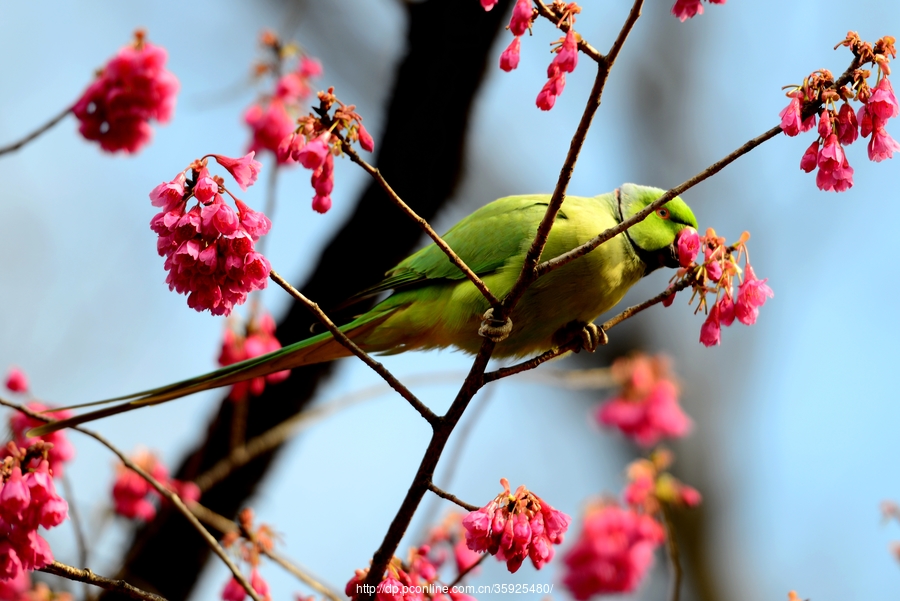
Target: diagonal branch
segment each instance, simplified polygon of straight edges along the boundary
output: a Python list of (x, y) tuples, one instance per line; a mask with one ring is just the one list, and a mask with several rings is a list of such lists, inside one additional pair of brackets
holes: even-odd
[(49, 121), (21, 139), (4, 147), (0, 147), (0, 156), (17, 150), (38, 137), (50, 129), (65, 118), (74, 108), (70, 105)]
[(71, 580), (81, 582), (99, 587), (108, 590), (119, 592), (135, 599), (146, 601), (167, 601), (164, 597), (138, 588), (122, 580), (116, 580), (94, 574), (90, 569), (80, 569), (56, 561), (42, 568), (38, 568), (39, 571), (54, 575)]
[(436, 495), (455, 504), (464, 509), (470, 512), (477, 511), (480, 507), (465, 502), (454, 495), (436, 486), (433, 482), (428, 482), (428, 489)]
[(404, 385), (380, 363), (376, 361), (351, 340), (336, 326), (320, 308), (317, 304), (307, 298), (273, 270), (270, 273), (270, 278), (301, 303), (324, 325), (337, 341), (349, 350), (377, 373), (415, 409), (434, 428), (440, 419), (426, 406)]
[(421, 217), (399, 197), (383, 176), (380, 170), (363, 160), (347, 141), (336, 134), (332, 134), (340, 139), (343, 152), (355, 163), (372, 176), (381, 187), (391, 201), (421, 227), (422, 229), (447, 256), (452, 263), (460, 269), (492, 306), (500, 306), (500, 301), (493, 294), (486, 285), (466, 264), (436, 232), (425, 219)]
[[(158, 480), (132, 461), (120, 450), (100, 434), (79, 426), (75, 426), (71, 428), (96, 440), (105, 446), (117, 456), (124, 465), (136, 473), (153, 487), (159, 494), (173, 505), (178, 512), (182, 514), (226, 565), (232, 573), (234, 577), (254, 601), (264, 601), (246, 579), (218, 542), (190, 511), (178, 495), (161, 484)], [(56, 421), (26, 408), (18, 404), (0, 398), (0, 404), (16, 410), (34, 419), (49, 423)]]

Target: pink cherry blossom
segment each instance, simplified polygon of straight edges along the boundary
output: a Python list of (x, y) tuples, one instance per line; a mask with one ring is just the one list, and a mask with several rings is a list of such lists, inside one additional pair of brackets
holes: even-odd
[(708, 347), (720, 344), (721, 338), (721, 326), (719, 318), (719, 309), (717, 303), (709, 312), (706, 319), (701, 327), (700, 342)]
[(894, 152), (900, 151), (900, 144), (889, 135), (883, 126), (879, 125), (874, 130), (867, 147), (870, 160), (877, 162), (887, 159), (892, 158)]
[(763, 280), (759, 280), (756, 276), (752, 268), (748, 264), (743, 282), (739, 288), (737, 301), (735, 303), (734, 310), (736, 318), (742, 323), (746, 325), (753, 325), (756, 321), (758, 314), (758, 309), (763, 306), (767, 298), (774, 298), (774, 293), (770, 287), (766, 285), (767, 279)]
[[(156, 508), (151, 499), (161, 500), (161, 495), (143, 477), (123, 464), (118, 464), (116, 468), (116, 477), (112, 491), (115, 512), (124, 517), (145, 521), (151, 521), (156, 516)], [(163, 485), (178, 494), (183, 491), (188, 494), (183, 499), (194, 500), (199, 499), (199, 490), (195, 487), (170, 478), (166, 468), (155, 455), (145, 450), (139, 450), (129, 459)]]
[(688, 267), (693, 263), (700, 249), (701, 245), (699, 234), (693, 227), (686, 227), (678, 234), (677, 245), (677, 249), (679, 260), (679, 264), (683, 267)]
[(828, 171), (832, 171), (840, 167), (844, 160), (844, 153), (836, 135), (831, 134), (826, 137), (822, 148), (819, 153), (818, 166), (822, 169)]
[(242, 585), (233, 577), (231, 577), (222, 591), (221, 598), (224, 601), (243, 601), (246, 597), (246, 592)]
[(577, 42), (574, 31), (570, 28), (565, 37), (564, 41), (560, 47), (558, 52), (553, 60), (553, 62), (560, 71), (570, 73), (574, 71), (577, 65), (578, 57), (578, 51)]
[(504, 71), (509, 72), (517, 68), (520, 58), (520, 37), (516, 36), (500, 56), (500, 68)]
[(250, 152), (259, 152), (267, 150), (277, 155), (278, 146), (283, 139), (291, 134), (295, 127), (295, 121), (288, 112), (282, 99), (274, 97), (264, 106), (257, 104), (251, 105), (244, 114), (244, 120), (251, 129), (253, 135), (249, 149)]
[(164, 68), (168, 56), (165, 50), (146, 41), (142, 32), (138, 32), (134, 43), (121, 49), (118, 54), (109, 61), (71, 110), (80, 122), (79, 131), (86, 139), (99, 142), (103, 150), (110, 152), (124, 151), (130, 153), (136, 152), (149, 141), (153, 133), (148, 123), (152, 119), (164, 124), (171, 120), (179, 84), (177, 78)]
[(790, 101), (788, 106), (783, 109), (779, 114), (781, 118), (781, 127), (785, 134), (792, 137), (798, 135), (801, 130), (801, 119), (800, 100), (798, 96), (793, 96)]
[(852, 187), (853, 183), (852, 178), (854, 171), (848, 162), (845, 155), (841, 153), (843, 162), (839, 167), (833, 170), (822, 168), (821, 163), (822, 160), (820, 151), (820, 168), (817, 174), (816, 181), (817, 187), (824, 191), (829, 191), (842, 192)]
[(27, 392), (28, 388), (28, 382), (27, 377), (22, 370), (15, 366), (11, 366), (8, 371), (5, 385), (8, 390), (19, 393)]
[(173, 209), (182, 202), (184, 196), (186, 177), (183, 172), (177, 175), (171, 182), (164, 182), (160, 184), (150, 192), (150, 197), (152, 206), (163, 208), (164, 211), (169, 211)]
[(672, 14), (678, 18), (683, 22), (697, 15), (703, 14), (703, 9), (700, 0), (677, 0), (671, 10)]
[(818, 138), (807, 149), (801, 159), (800, 166), (801, 170), (809, 173), (816, 169), (818, 160), (819, 146), (820, 144)]
[[(230, 327), (226, 329), (218, 361), (220, 365), (225, 366), (279, 350), (282, 346), (275, 336), (275, 322), (268, 313), (261, 312), (245, 327), (245, 333), (238, 333)], [(290, 373), (289, 369), (235, 384), (232, 388), (228, 398), (234, 401), (245, 401), (249, 395), (258, 396), (262, 393), (267, 383), (277, 383), (286, 379)]]
[(490, 11), (496, 4), (498, 0), (481, 0), (481, 4), (485, 11)]
[[(15, 444), (21, 448), (27, 448), (40, 441), (48, 443), (52, 446), (47, 453), (49, 471), (56, 477), (60, 477), (64, 470), (64, 464), (74, 457), (75, 451), (64, 430), (60, 430), (40, 437), (26, 437), (25, 434), (31, 429), (43, 424), (45, 422), (30, 417), (21, 412), (14, 412), (9, 418), (9, 427)], [(72, 416), (71, 411), (52, 411), (50, 407), (37, 402), (30, 402), (25, 406), (30, 410), (37, 413), (49, 412), (48, 416), (58, 419), (64, 419)]]
[(316, 170), (324, 163), (327, 155), (331, 153), (328, 144), (330, 133), (326, 132), (321, 135), (302, 147), (293, 158), (307, 169)]
[(320, 77), (323, 73), (323, 68), (321, 62), (317, 59), (305, 55), (300, 61), (298, 71), (301, 76), (307, 78)]
[(554, 551), (552, 545), (562, 543), (570, 521), (569, 516), (556, 510), (522, 485), (511, 495), (507, 479), (500, 479), (505, 490), (485, 506), (467, 515), (463, 520), (462, 524), (466, 531), (466, 544), (472, 551), (489, 553), (506, 562), (508, 571), (515, 573), (526, 559), (530, 559), (535, 568), (539, 569), (553, 558)]
[(251, 572), (250, 584), (256, 593), (265, 600), (269, 600), (270, 596), (269, 585), (260, 575), (257, 569), (253, 568)]
[(199, 171), (196, 182), (193, 189), (194, 195), (197, 200), (204, 204), (212, 202), (219, 192), (219, 185), (210, 175), (208, 169), (205, 167)]
[(900, 108), (890, 82), (887, 77), (883, 77), (873, 90), (866, 104), (867, 111), (874, 117), (883, 123), (892, 118), (897, 117), (900, 112)]
[(858, 137), (858, 123), (856, 114), (852, 109), (848, 103), (844, 103), (839, 111), (837, 119), (838, 136), (841, 144), (846, 146), (852, 144)]
[(824, 109), (820, 116), (818, 130), (819, 135), (824, 139), (831, 135), (833, 131), (832, 122), (832, 116), (830, 110)]
[(530, 28), (533, 11), (530, 0), (517, 0), (515, 5), (513, 11), (509, 25), (509, 30), (516, 36), (522, 36)]
[(262, 164), (254, 159), (255, 151), (252, 151), (240, 158), (231, 158), (220, 155), (211, 155), (217, 162), (229, 172), (243, 191), (255, 183), (262, 168)]
[(603, 425), (616, 427), (625, 434), (634, 439), (640, 446), (651, 447), (663, 438), (677, 438), (685, 436), (690, 430), (691, 422), (678, 403), (678, 394), (676, 386), (669, 380), (660, 380), (654, 384), (646, 396), (636, 399), (630, 399), (620, 396), (615, 397), (601, 405), (597, 412), (597, 419)]
[(653, 563), (655, 550), (665, 539), (665, 532), (662, 526), (650, 516), (612, 504), (606, 503), (590, 509), (585, 517), (582, 530), (577, 541), (564, 557), (565, 571), (563, 582), (577, 600), (582, 601), (598, 594), (630, 592), (636, 589)]

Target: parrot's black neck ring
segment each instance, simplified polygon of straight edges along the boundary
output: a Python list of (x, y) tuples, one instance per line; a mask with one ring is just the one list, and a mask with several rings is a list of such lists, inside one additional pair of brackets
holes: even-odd
[[(644, 263), (645, 267), (644, 277), (664, 265), (664, 260), (661, 259), (659, 252), (647, 251), (638, 246), (630, 235), (629, 229), (625, 229), (624, 233), (634, 252), (640, 260)], [(624, 221), (624, 215), (622, 207), (622, 201), (621, 188), (616, 188), (615, 193), (617, 204), (617, 217), (620, 224)]]

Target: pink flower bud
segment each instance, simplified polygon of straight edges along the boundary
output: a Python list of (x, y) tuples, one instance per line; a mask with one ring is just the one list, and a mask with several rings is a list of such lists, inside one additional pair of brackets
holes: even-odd
[(720, 344), (721, 338), (721, 331), (718, 312), (718, 305), (714, 305), (710, 311), (705, 321), (701, 327), (700, 338), (700, 342), (707, 347)]
[(302, 77), (309, 78), (318, 77), (323, 74), (323, 68), (320, 61), (314, 58), (305, 56), (300, 60), (299, 72)]
[(800, 169), (808, 173), (812, 172), (817, 167), (819, 148), (819, 140), (817, 139), (807, 149), (801, 159), (800, 165)]
[[(251, 151), (246, 155), (237, 159), (227, 157), (220, 155), (212, 155), (215, 160), (230, 173), (242, 190), (246, 191), (248, 187), (255, 183), (263, 165), (258, 161), (254, 160), (255, 151)], [(285, 137), (286, 136), (280, 136), (279, 141)]]
[(703, 9), (700, 0), (677, 0), (671, 10), (671, 13), (675, 16), (682, 22), (697, 15), (703, 14)]
[(498, 0), (481, 0), (481, 4), (485, 11), (490, 11), (496, 4)]
[(358, 136), (359, 142), (361, 147), (368, 152), (374, 152), (374, 141), (372, 137), (361, 123), (358, 130)]
[(518, 0), (515, 4), (509, 26), (510, 31), (516, 36), (521, 36), (527, 31), (531, 24), (531, 20), (533, 12), (530, 0)]
[(852, 109), (849, 104), (845, 102), (842, 106), (838, 114), (837, 120), (837, 124), (839, 141), (844, 145), (850, 145), (858, 138), (858, 123), (856, 114)]
[(509, 72), (517, 68), (520, 58), (520, 37), (513, 37), (512, 41), (500, 56), (500, 67), (504, 72)]
[(328, 141), (331, 135), (326, 131), (325, 133), (311, 141), (298, 151), (294, 158), (306, 168), (314, 170), (318, 169), (324, 162), (326, 157), (329, 153)]
[(222, 601), (243, 601), (246, 596), (246, 592), (242, 585), (233, 577), (231, 577), (224, 588), (221, 594)]
[(578, 59), (578, 49), (574, 31), (570, 28), (566, 35), (563, 43), (560, 48), (558, 53), (553, 61), (561, 71), (571, 73), (576, 68)]
[(13, 392), (26, 392), (28, 388), (28, 381), (24, 372), (16, 366), (10, 366), (5, 384), (7, 389)]
[(819, 135), (824, 139), (831, 135), (833, 130), (832, 125), (832, 113), (825, 108), (820, 115), (818, 130)]
[(193, 190), (195, 198), (203, 204), (209, 204), (219, 192), (219, 185), (212, 178), (209, 173), (207, 168), (203, 167), (198, 174), (198, 178)]
[(8, 522), (20, 518), (22, 513), (28, 506), (31, 501), (31, 496), (28, 488), (24, 480), (19, 466), (14, 466), (9, 477), (0, 490), (0, 515)]
[[(798, 97), (794, 96), (789, 103), (779, 114), (781, 118), (781, 127), (785, 134), (793, 137), (800, 133), (801, 124), (800, 101)], [(696, 3), (699, 5), (699, 1)]]

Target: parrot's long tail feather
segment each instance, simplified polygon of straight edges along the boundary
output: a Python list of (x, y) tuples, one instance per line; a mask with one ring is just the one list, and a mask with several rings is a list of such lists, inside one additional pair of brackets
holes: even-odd
[[(230, 385), (276, 372), (312, 364), (326, 362), (353, 354), (349, 350), (333, 338), (328, 331), (264, 355), (233, 364), (203, 375), (164, 386), (127, 395), (94, 402), (53, 409), (53, 412), (99, 405), (119, 401), (127, 402), (45, 424), (29, 431), (26, 436), (40, 436), (62, 429), (147, 406), (161, 403), (206, 390)], [(366, 336), (389, 316), (389, 312), (374, 315), (367, 314), (340, 328), (359, 344)], [(389, 349), (373, 348), (365, 350), (379, 351)]]

